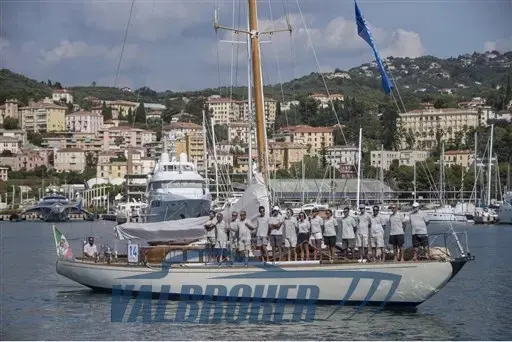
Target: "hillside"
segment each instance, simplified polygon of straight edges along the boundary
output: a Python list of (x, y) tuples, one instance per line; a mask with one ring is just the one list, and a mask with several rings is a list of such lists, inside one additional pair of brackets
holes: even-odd
[[(499, 85), (504, 85), (512, 67), (512, 51), (502, 54), (494, 50), (493, 52), (466, 54), (454, 58), (442, 59), (431, 56), (425, 56), (417, 58), (387, 58), (386, 62), (389, 72), (396, 80), (402, 96), (411, 109), (425, 98), (436, 98), (443, 94), (454, 95), (461, 99), (476, 96), (485, 96), (492, 92)], [(375, 61), (347, 70), (337, 70), (323, 75), (331, 93), (340, 93), (363, 102), (379, 103), (385, 100), (385, 95), (380, 88), (380, 78)], [(228, 94), (227, 88), (217, 88), (177, 93), (171, 91), (157, 92), (146, 86), (132, 92), (111, 87), (91, 86), (71, 87), (78, 102), (89, 95), (105, 100), (120, 99), (134, 101), (138, 100), (164, 104), (168, 98), (205, 96), (216, 94)], [(25, 102), (30, 98), (39, 99), (50, 95), (57, 82), (51, 86), (46, 83), (33, 80), (3, 68), (0, 72), (0, 102), (10, 97), (16, 97)], [(322, 76), (316, 72), (282, 84), (285, 100), (314, 93), (325, 93)], [(280, 85), (265, 86), (265, 94), (276, 99), (282, 98)], [(234, 98), (245, 98), (247, 90), (244, 86), (233, 89)]]

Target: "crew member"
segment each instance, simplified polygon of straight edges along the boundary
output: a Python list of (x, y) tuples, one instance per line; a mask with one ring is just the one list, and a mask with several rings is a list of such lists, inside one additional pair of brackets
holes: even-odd
[(335, 258), (334, 248), (336, 244), (336, 234), (338, 223), (336, 219), (332, 215), (332, 210), (328, 209), (326, 212), (326, 217), (323, 223), (323, 235), (324, 241), (328, 249), (329, 259), (332, 263), (334, 256)]
[(429, 223), (427, 216), (423, 211), (419, 209), (419, 203), (415, 202), (413, 204), (413, 210), (409, 216), (409, 221), (411, 226), (412, 236), (412, 240), (414, 252), (412, 261), (416, 261), (418, 256), (418, 250), (421, 248), (427, 250), (427, 256), (429, 256), (429, 243), (427, 227)]
[(312, 240), (314, 251), (313, 260), (317, 260), (317, 255), (320, 256), (318, 251), (321, 251), (322, 239), (322, 234), (323, 218), (319, 216), (319, 212), (318, 208), (313, 208), (312, 212), (312, 216), (310, 220), (311, 228), (311, 235), (310, 240)]
[(294, 260), (297, 261), (297, 249), (296, 251), (297, 243), (297, 233), (298, 223), (296, 219), (293, 215), (293, 211), (291, 208), (287, 208), (285, 217), (284, 222), (284, 229), (283, 234), (285, 246), (288, 257), (288, 261), (291, 261), (291, 257), (292, 251), (294, 256)]
[(393, 247), (394, 257), (394, 262), (398, 261), (403, 262), (404, 260), (404, 244), (405, 240), (404, 233), (405, 228), (406, 220), (403, 215), (399, 212), (396, 204), (392, 204), (390, 207), (392, 213), (389, 218), (387, 226), (389, 226), (390, 231), (389, 242)]

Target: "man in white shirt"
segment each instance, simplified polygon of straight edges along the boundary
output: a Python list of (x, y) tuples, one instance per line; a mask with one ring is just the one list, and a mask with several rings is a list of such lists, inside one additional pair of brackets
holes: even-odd
[(84, 245), (83, 252), (84, 256), (88, 258), (97, 258), (98, 254), (96, 245), (94, 243), (94, 237), (89, 237), (88, 239), (88, 243)]
[(279, 206), (274, 206), (272, 210), (272, 215), (269, 219), (268, 224), (270, 232), (270, 243), (272, 247), (274, 261), (276, 261), (276, 253), (277, 255), (277, 261), (281, 261), (282, 250), (283, 242), (283, 228), (284, 220), (281, 214)]
[(207, 247), (209, 251), (208, 260), (210, 262), (213, 260), (214, 256), (214, 250), (216, 243), (216, 231), (215, 227), (217, 222), (216, 217), (216, 212), (212, 210), (209, 213), (209, 220), (205, 223), (204, 227), (205, 227), (207, 242)]
[(231, 222), (229, 223), (228, 230), (228, 241), (227, 245), (229, 257), (230, 262), (232, 263), (237, 259), (238, 239), (238, 223), (239, 221), (237, 212), (232, 212)]
[(228, 237), (227, 235), (228, 231), (228, 226), (226, 222), (223, 218), (222, 213), (218, 213), (216, 217), (217, 218), (217, 222), (215, 226), (216, 234), (216, 242), (215, 247), (217, 251), (217, 262), (221, 263), (224, 259), (227, 245)]
[(285, 245), (286, 250), (287, 248), (288, 261), (291, 261), (291, 257), (292, 251), (294, 256), (294, 260), (297, 261), (297, 249), (296, 251), (297, 243), (297, 236), (298, 224), (296, 219), (293, 215), (293, 211), (290, 207), (286, 211), (286, 216), (284, 222), (284, 230), (283, 234)]
[(390, 230), (389, 243), (393, 246), (394, 256), (394, 262), (400, 261), (400, 263), (404, 261), (404, 247), (405, 238), (404, 233), (406, 221), (405, 217), (400, 213), (398, 212), (398, 208), (396, 204), (392, 204), (390, 207), (392, 213), (389, 218), (387, 225)]
[(312, 216), (310, 220), (311, 228), (311, 239), (314, 247), (314, 251), (313, 260), (316, 260), (320, 250), (321, 250), (322, 240), (322, 227), (324, 222), (323, 218), (319, 216), (319, 212), (317, 208), (313, 208), (312, 212)]
[(428, 256), (429, 250), (429, 243), (427, 227), (429, 223), (427, 216), (424, 212), (419, 209), (419, 203), (415, 202), (413, 204), (413, 210), (409, 216), (409, 221), (411, 226), (412, 234), (412, 240), (414, 252), (412, 260), (416, 262), (419, 248), (425, 249)]
[(348, 251), (350, 248), (352, 255), (352, 259), (355, 259), (355, 254), (353, 249), (355, 240), (355, 232), (357, 228), (357, 224), (355, 219), (350, 214), (350, 210), (348, 206), (343, 209), (342, 226), (342, 253), (344, 257), (348, 258)]
[(377, 248), (380, 248), (380, 256), (379, 261), (385, 261), (385, 252), (384, 229), (386, 223), (385, 219), (380, 215), (380, 208), (376, 204), (373, 208), (373, 214), (371, 217), (370, 242), (372, 249), (372, 256), (374, 261), (378, 260), (377, 259)]
[(244, 263), (247, 268), (248, 265), (248, 259), (251, 248), (251, 237), (252, 231), (256, 229), (253, 225), (248, 219), (245, 211), (240, 211), (240, 219), (238, 222), (237, 227), (239, 246), (239, 250), (244, 256)]
[(334, 249), (336, 242), (336, 231), (338, 226), (338, 222), (332, 215), (332, 210), (328, 209), (326, 212), (326, 217), (323, 224), (323, 234), (324, 242), (328, 248), (329, 260), (332, 262), (334, 255), (335, 257)]
[(371, 216), (365, 211), (365, 207), (362, 203), (359, 207), (360, 213), (357, 219), (358, 223), (356, 234), (356, 245), (359, 249), (360, 258), (363, 259), (367, 257), (367, 253), (369, 244), (368, 238), (371, 225)]
[(268, 257), (267, 248), (268, 243), (269, 227), (268, 223), (269, 217), (266, 215), (264, 206), (259, 206), (259, 215), (256, 219), (256, 245), (259, 249), (261, 254), (261, 261), (269, 261)]

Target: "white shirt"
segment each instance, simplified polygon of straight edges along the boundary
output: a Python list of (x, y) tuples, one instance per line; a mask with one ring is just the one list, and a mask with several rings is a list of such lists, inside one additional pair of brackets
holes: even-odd
[(316, 217), (312, 217), (310, 221), (311, 227), (311, 232), (312, 234), (321, 233), (322, 231), (322, 227), (324, 219), (317, 215)]
[(251, 227), (254, 227), (251, 222), (247, 219), (243, 220), (245, 221), (238, 221), (237, 228), (239, 241), (248, 242), (252, 241), (251, 240), (251, 230), (247, 225)]
[(404, 233), (403, 225), (406, 221), (405, 217), (399, 212), (394, 213), (396, 214), (391, 214), (387, 224), (390, 228), (390, 235), (403, 235)]
[(379, 213), (377, 216), (372, 215), (371, 218), (371, 235), (373, 236), (384, 233), (384, 229), (383, 226), (385, 226), (387, 222), (386, 221)]
[(285, 218), (284, 223), (284, 236), (287, 238), (292, 238), (297, 236), (297, 228), (298, 224), (296, 218), (292, 216), (288, 218)]
[(271, 229), (270, 231), (270, 235), (283, 235), (283, 219), (281, 215), (277, 215), (279, 216), (273, 216), (269, 218), (268, 222), (269, 226), (270, 224), (275, 225), (279, 225), (279, 228), (277, 229)]
[(357, 234), (364, 236), (368, 236), (371, 223), (371, 217), (368, 213), (364, 212), (366, 213), (359, 215), (358, 218)]
[(96, 254), (97, 252), (97, 248), (95, 244), (94, 244), (91, 246), (88, 242), (84, 247), (84, 248), (83, 252), (90, 256), (93, 256), (95, 252)]
[(268, 222), (269, 218), (267, 215), (263, 216), (264, 217), (258, 216), (256, 219), (256, 230), (257, 228), (256, 235), (259, 237), (267, 237), (268, 235)]
[(410, 213), (409, 216), (409, 220), (412, 230), (412, 234), (415, 235), (426, 235), (428, 234), (427, 229), (428, 220), (426, 215), (423, 211), (419, 210), (420, 211)]
[(298, 228), (299, 234), (302, 233), (310, 233), (311, 226), (309, 220), (307, 219), (303, 220), (305, 221), (301, 221), (299, 220), (298, 224)]
[(226, 222), (227, 221), (221, 220), (223, 221), (218, 222), (215, 227), (216, 233), (216, 241), (222, 243), (226, 243), (228, 240), (227, 232), (228, 226)]
[(338, 225), (338, 224), (337, 220), (333, 217), (324, 220), (324, 231), (323, 236), (327, 236), (328, 237), (332, 236), (336, 236), (336, 229)]
[(238, 218), (234, 221), (230, 222), (229, 227), (228, 225), (229, 235), (229, 241), (232, 242), (232, 243), (237, 241), (238, 239), (238, 226), (239, 220)]
[(348, 215), (350, 216), (344, 217), (342, 219), (342, 239), (353, 239), (355, 238), (355, 234), (354, 230), (357, 226), (357, 224), (353, 216)]

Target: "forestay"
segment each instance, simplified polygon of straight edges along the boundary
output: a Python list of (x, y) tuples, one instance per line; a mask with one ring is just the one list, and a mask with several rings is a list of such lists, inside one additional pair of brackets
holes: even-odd
[[(204, 229), (204, 225), (208, 220), (208, 216), (195, 218), (151, 223), (127, 223), (115, 226), (114, 231), (117, 238), (121, 240), (136, 239), (143, 239), (149, 241), (159, 240), (163, 241), (172, 240), (195, 240), (204, 237), (205, 233)], [(247, 217), (251, 220), (255, 218), (258, 214), (258, 207), (263, 205), (268, 213), (269, 205), (269, 195), (261, 174), (254, 174), (252, 183), (245, 191), (240, 200), (230, 207), (222, 211), (225, 220), (229, 223), (233, 211), (238, 212), (244, 209), (247, 213)]]

